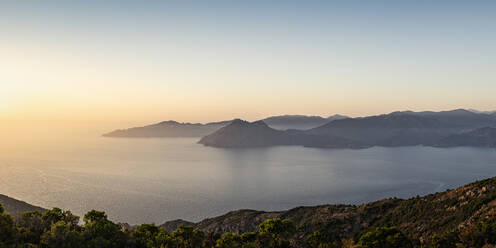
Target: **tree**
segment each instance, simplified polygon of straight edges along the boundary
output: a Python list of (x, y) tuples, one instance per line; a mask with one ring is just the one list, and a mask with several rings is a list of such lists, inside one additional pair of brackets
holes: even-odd
[(288, 220), (282, 220), (279, 218), (274, 218), (272, 219), (268, 219), (259, 225), (259, 232), (258, 245), (264, 247), (270, 247), (277, 248), (290, 247), (291, 243), (288, 239), (291, 235), (295, 233), (296, 228), (292, 221)]
[(448, 232), (450, 233), (442, 234), (436, 234), (431, 237), (431, 244), (432, 248), (449, 248), (456, 247), (456, 245), (459, 241), (457, 234), (458, 233), (452, 232)]
[(395, 227), (379, 227), (372, 231), (365, 234), (361, 236), (358, 243), (359, 247), (364, 248), (406, 248), (413, 247), (411, 241), (402, 233)]
[(317, 231), (307, 237), (306, 242), (313, 248), (329, 248), (342, 247), (342, 243), (340, 239), (336, 237), (332, 237), (332, 236), (323, 232)]
[(133, 236), (136, 242), (137, 248), (154, 248), (163, 246), (164, 247), (171, 246), (172, 243), (171, 240), (172, 239), (162, 228), (158, 227), (154, 224), (143, 224), (138, 226), (134, 232), (133, 231)]
[(72, 248), (83, 247), (82, 239), (81, 234), (78, 230), (75, 229), (71, 222), (60, 221), (52, 224), (50, 231), (44, 233), (41, 238), (41, 244), (47, 247), (52, 248)]
[(259, 225), (259, 230), (260, 234), (269, 234), (275, 238), (286, 237), (293, 234), (296, 230), (295, 226), (291, 220), (282, 220), (279, 218), (275, 218), (271, 219), (268, 219)]
[(461, 243), (468, 247), (481, 247), (487, 244), (496, 245), (496, 216), (492, 216), (481, 220), (464, 229), (460, 232), (459, 236)]
[(224, 233), (219, 240), (217, 240), (216, 248), (241, 248), (243, 242), (241, 236), (237, 234), (229, 232), (225, 233)]
[(44, 226), (41, 213), (37, 211), (32, 212), (27, 212), (23, 213), (19, 222), (18, 227), (19, 238), (21, 243), (26, 244), (39, 244), (41, 236), (44, 232)]
[(15, 227), (15, 223), (13, 217), (9, 215), (9, 214), (5, 212), (3, 207), (0, 203), (0, 247), (8, 247), (15, 244), (16, 240), (17, 231)]
[(86, 243), (87, 243), (87, 247), (96, 248), (106, 248), (121, 247), (125, 247), (127, 239), (125, 234), (121, 231), (119, 225), (116, 224), (107, 219), (107, 215), (103, 212), (93, 210), (84, 215), (84, 219), (85, 223), (83, 227), (84, 231), (83, 236)]
[(202, 247), (202, 244), (205, 238), (205, 236), (204, 232), (199, 229), (188, 226), (180, 225), (179, 228), (172, 233), (172, 237), (177, 241), (178, 247), (183, 248), (198, 248)]
[(248, 233), (243, 233), (241, 236), (241, 238), (244, 243), (248, 243), (255, 242), (257, 238), (257, 234), (254, 232), (246, 232)]
[(219, 239), (220, 239), (221, 235), (217, 233), (213, 232), (208, 232), (205, 236), (205, 238), (202, 245), (204, 247), (211, 248), (216, 246), (218, 238)]
[(44, 230), (47, 231), (51, 229), (51, 225), (60, 221), (67, 223), (73, 227), (77, 226), (79, 221), (79, 217), (75, 215), (72, 214), (71, 211), (63, 211), (62, 209), (58, 208), (54, 208), (46, 211), (41, 217), (43, 224)]

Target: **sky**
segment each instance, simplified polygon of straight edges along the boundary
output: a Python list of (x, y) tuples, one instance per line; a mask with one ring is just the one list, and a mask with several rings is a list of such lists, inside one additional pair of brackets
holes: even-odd
[(302, 114), (326, 116), (339, 113), (351, 116), (362, 116), (402, 110), (444, 110), (462, 108), (496, 111), (496, 1), (353, 1), (96, 1), (12, 1), (0, 2), (0, 120), (56, 120), (139, 121), (143, 123), (170, 119), (191, 122), (205, 122), (231, 119), (235, 117), (252, 120), (279, 114)]

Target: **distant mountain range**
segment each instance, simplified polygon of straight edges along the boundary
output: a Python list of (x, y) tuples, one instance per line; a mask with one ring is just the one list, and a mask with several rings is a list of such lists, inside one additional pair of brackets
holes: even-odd
[[(106, 137), (133, 137), (137, 138), (156, 137), (201, 137), (211, 133), (230, 123), (232, 120), (227, 121), (213, 122), (204, 124), (200, 123), (181, 123), (171, 120), (141, 127), (135, 127), (127, 129), (120, 129), (102, 135)], [(283, 115), (281, 116), (274, 116), (263, 119), (266, 124), (275, 129), (281, 130), (292, 129), (299, 129), (301, 130), (313, 128), (324, 124), (334, 120), (347, 118), (346, 116), (340, 115), (334, 115), (326, 118), (318, 116), (292, 115)]]
[(273, 116), (254, 122), (249, 122), (238, 119), (204, 124), (198, 123), (181, 123), (174, 121), (166, 121), (151, 125), (114, 131), (103, 135), (107, 137), (202, 137), (198, 143), (208, 146), (219, 147), (252, 147), (290, 145), (298, 145), (310, 147), (335, 148), (364, 148), (374, 146), (410, 146), (419, 145), (445, 147), (460, 146), (494, 147), (495, 138), (486, 130), (474, 131), (483, 128), (496, 128), (496, 113), (471, 110), (457, 109), (456, 110), (435, 112), (431, 111), (416, 112), (410, 111), (400, 111), (381, 115), (353, 118), (340, 115), (334, 115), (326, 118), (318, 116), (292, 115)]
[(358, 142), (353, 142), (341, 137), (333, 137), (329, 135), (324, 136), (309, 134), (305, 131), (292, 129), (288, 130), (277, 130), (270, 127), (263, 121), (249, 122), (237, 119), (226, 126), (213, 133), (202, 138), (199, 143), (207, 146), (222, 147), (228, 148), (229, 147), (258, 147), (284, 145), (297, 145), (323, 147), (336, 148), (365, 148)]
[(109, 133), (104, 134), (103, 136), (108, 137), (132, 137), (136, 138), (159, 137), (200, 137), (209, 134), (230, 123), (230, 121), (225, 121), (209, 123), (205, 124), (197, 123), (180, 123), (172, 120), (158, 123), (141, 127), (132, 127), (134, 128), (116, 130)]
[[(220, 147), (243, 147), (285, 145), (299, 145), (313, 147), (338, 148), (360, 148), (374, 146), (411, 146), (416, 145), (439, 146), (443, 140), (453, 135), (458, 135), (485, 127), (496, 127), (496, 116), (482, 113), (476, 113), (461, 109), (437, 112), (428, 111), (422, 112), (407, 111), (367, 117), (338, 119), (331, 121), (321, 126), (307, 130), (296, 130), (278, 131), (269, 127), (260, 121), (252, 123), (244, 122), (240, 120), (233, 122), (213, 133), (202, 138), (199, 143), (209, 146)], [(484, 133), (487, 139), (474, 139), (470, 142), (458, 142), (459, 145), (480, 146), (491, 146), (494, 137), (486, 136), (490, 133)], [(475, 134), (469, 134), (457, 137), (461, 139)]]

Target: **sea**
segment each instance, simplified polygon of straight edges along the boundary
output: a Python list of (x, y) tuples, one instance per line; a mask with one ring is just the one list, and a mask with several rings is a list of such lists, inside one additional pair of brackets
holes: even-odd
[(379, 147), (358, 150), (309, 148), (298, 146), (283, 146), (262, 148), (232, 149), (206, 147), (196, 143), (200, 138), (105, 138), (101, 134), (126, 125), (113, 123), (73, 122), (69, 123), (16, 121), (0, 123), (0, 193), (45, 208), (57, 207), (71, 211), (80, 216), (92, 209), (103, 211), (114, 221), (133, 224), (150, 223), (160, 224), (169, 220), (180, 219), (195, 221), (217, 216), (233, 210), (250, 209), (267, 211), (284, 210), (299, 206), (308, 206), (326, 204), (359, 204), (391, 197), (406, 198), (433, 193), (455, 188), (474, 181), (496, 176), (496, 149), (482, 148), (438, 148), (418, 146), (389, 148)]

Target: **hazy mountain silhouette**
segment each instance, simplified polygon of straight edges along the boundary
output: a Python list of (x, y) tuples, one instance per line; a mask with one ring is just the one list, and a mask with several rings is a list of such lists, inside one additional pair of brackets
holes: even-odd
[(281, 144), (288, 145), (290, 144), (290, 138), (284, 131), (276, 130), (269, 127), (262, 121), (257, 121), (252, 123), (238, 119), (235, 119), (228, 125), (207, 136), (203, 137), (199, 142), (205, 145), (212, 146), (235, 147), (258, 146), (269, 146)]
[(469, 109), (467, 110), (472, 112), (482, 114), (480, 113), (484, 114), (488, 114), (493, 115), (491, 114), (496, 114), (496, 111), (481, 111), (474, 109)]
[[(227, 121), (213, 122), (204, 124), (198, 123), (181, 123), (171, 120), (141, 127), (136, 127), (125, 129), (116, 130), (105, 134), (102, 136), (109, 137), (201, 137), (211, 133), (228, 124), (232, 121), (231, 120)], [(292, 115), (283, 115), (281, 116), (274, 116), (263, 119), (266, 124), (275, 129), (285, 130), (288, 129), (307, 129), (316, 127), (324, 124), (330, 121), (338, 119), (346, 118), (346, 116), (339, 115), (335, 115), (325, 118), (318, 116)]]
[(220, 147), (259, 147), (266, 146), (289, 145), (295, 145), (319, 147), (348, 148), (361, 148), (364, 146), (357, 142), (356, 142), (339, 137), (334, 137), (329, 135), (323, 136), (309, 134), (304, 131), (298, 130), (277, 130), (270, 127), (263, 121), (249, 122), (240, 119), (236, 119), (226, 126), (213, 133), (202, 138), (199, 143), (207, 146)]
[(460, 109), (459, 110), (436, 112), (429, 111), (419, 112), (406, 111), (400, 112), (394, 112), (390, 114), (360, 118), (352, 118), (333, 121), (320, 127), (309, 130), (309, 133), (317, 135), (332, 135), (359, 141), (369, 145), (392, 146), (430, 145), (450, 135), (467, 131), (486, 126), (492, 126), (496, 127), (496, 117), (485, 114), (479, 114)]
[(231, 121), (226, 121), (209, 123), (205, 124), (197, 123), (181, 123), (174, 121), (166, 121), (155, 124), (141, 127), (137, 127), (126, 129), (118, 130), (102, 135), (108, 137), (200, 137), (211, 133), (228, 124)]
[(456, 109), (456, 110), (436, 112), (429, 111), (419, 112), (414, 112), (408, 111), (402, 113), (407, 113), (420, 116), (429, 117), (436, 119), (445, 123), (449, 123), (458, 127), (475, 128), (496, 125), (496, 119), (491, 115), (487, 113), (475, 113), (471, 111), (463, 109)]
[(331, 135), (359, 141), (366, 144), (384, 146), (403, 146), (423, 144), (429, 144), (458, 130), (457, 125), (440, 121), (431, 117), (427, 117), (401, 112), (397, 112), (386, 115), (382, 115), (360, 118), (351, 118), (333, 121), (320, 127), (308, 130), (308, 133), (316, 135)]
[(346, 116), (340, 115), (336, 115), (330, 116), (326, 118), (319, 116), (294, 115), (282, 115), (280, 116), (273, 116), (266, 118), (262, 120), (269, 126), (275, 129), (283, 130), (292, 129), (304, 130), (317, 127), (327, 123), (334, 120), (349, 118)]
[[(203, 124), (199, 123), (181, 123), (174, 121), (166, 121), (151, 125), (115, 131), (105, 134), (106, 137), (203, 137), (199, 143), (209, 146), (222, 147), (247, 147), (289, 145), (299, 145), (313, 147), (346, 148), (357, 148), (373, 146), (400, 146), (423, 145), (438, 145), (444, 139), (450, 136), (465, 133), (483, 127), (496, 127), (496, 113), (490, 114), (482, 113), (461, 109), (437, 112), (431, 111), (414, 112), (410, 111), (400, 111), (382, 115), (354, 118), (338, 115), (325, 118), (318, 116), (291, 115), (273, 116), (252, 123), (240, 120), (215, 122)], [(460, 136), (459, 139), (464, 138), (469, 136)]]
[(290, 130), (284, 131), (274, 130), (262, 122), (249, 123), (238, 120), (234, 125), (227, 126), (203, 138), (200, 143), (208, 146), (223, 147), (247, 147), (281, 145), (299, 145), (315, 147), (326, 147), (339, 148), (350, 147), (355, 148), (373, 146), (401, 146), (424, 145), (434, 145), (441, 140), (451, 135), (458, 134), (486, 126), (496, 127), (496, 117), (491, 115), (474, 113), (466, 110), (458, 109), (459, 110), (435, 112), (430, 111), (418, 112), (406, 111), (368, 117), (337, 119), (318, 127), (303, 131)]

